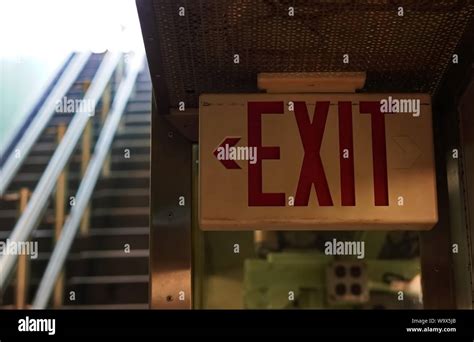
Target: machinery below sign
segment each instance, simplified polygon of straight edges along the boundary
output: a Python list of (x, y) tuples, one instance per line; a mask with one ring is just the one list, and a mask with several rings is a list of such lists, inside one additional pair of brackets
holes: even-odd
[(200, 96), (199, 121), (199, 219), (201, 228), (205, 230), (384, 230), (424, 230), (432, 228), (437, 221), (437, 205), (430, 96), (423, 94), (233, 94), (218, 95), (209, 94)]

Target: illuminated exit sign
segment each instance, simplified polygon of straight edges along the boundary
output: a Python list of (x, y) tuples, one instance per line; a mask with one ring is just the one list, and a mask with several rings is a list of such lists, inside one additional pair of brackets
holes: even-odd
[(210, 94), (200, 96), (199, 169), (199, 222), (203, 230), (333, 230), (424, 230), (432, 228), (437, 221), (437, 207), (430, 96), (423, 94), (238, 94), (216, 95)]

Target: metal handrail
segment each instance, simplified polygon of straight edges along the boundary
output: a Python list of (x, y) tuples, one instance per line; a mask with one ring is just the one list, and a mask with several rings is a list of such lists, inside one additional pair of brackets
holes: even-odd
[(89, 59), (91, 52), (81, 52), (75, 55), (64, 73), (55, 85), (46, 99), (26, 131), (13, 149), (13, 151), (18, 150), (20, 154), (11, 153), (6, 161), (0, 173), (0, 197), (4, 194), (18, 170), (23, 163), (30, 150), (35, 143), (55, 112), (56, 104), (58, 100), (63, 98), (77, 78)]
[(129, 98), (134, 87), (137, 76), (143, 64), (143, 53), (139, 53), (131, 60), (130, 60), (126, 78), (121, 83), (116, 93), (112, 107), (103, 126), (92, 157), (76, 194), (76, 204), (72, 208), (68, 217), (62, 229), (62, 232), (56, 244), (34, 299), (32, 309), (44, 309), (46, 306), (54, 288), (55, 283), (62, 269), (80, 224), (84, 212), (88, 205), (102, 167), (109, 151), (115, 134)]
[[(27, 241), (31, 233), (38, 223), (41, 215), (47, 207), (48, 200), (56, 184), (57, 179), (64, 168), (76, 146), (88, 121), (94, 114), (94, 110), (80, 113), (76, 113), (71, 121), (65, 134), (59, 145), (56, 149), (37, 185), (26, 208), (17, 222), (8, 240), (16, 242)], [(121, 53), (115, 52), (109, 52), (105, 56), (94, 77), (84, 97), (84, 101), (98, 102), (118, 63), (121, 57)], [(17, 255), (13, 254), (5, 254), (0, 260), (0, 288), (4, 287), (11, 272), (16, 262)]]

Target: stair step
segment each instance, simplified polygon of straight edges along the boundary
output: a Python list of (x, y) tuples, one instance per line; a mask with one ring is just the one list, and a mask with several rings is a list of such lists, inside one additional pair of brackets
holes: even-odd
[[(63, 304), (68, 306), (83, 305), (124, 305), (140, 303), (148, 303), (148, 296), (149, 290), (148, 279), (148, 275), (144, 275), (137, 279), (133, 279), (129, 282), (123, 281), (118, 281), (108, 277), (111, 283), (101, 282), (98, 283), (91, 279), (88, 281), (84, 279), (76, 279), (74, 284), (67, 283), (65, 287)], [(7, 306), (13, 304), (14, 290), (13, 286), (8, 286), (0, 298), (3, 298), (2, 306)], [(28, 302), (31, 302), (38, 288), (38, 284), (31, 284), (28, 295)], [(69, 298), (71, 291), (74, 291), (75, 296), (75, 300), (71, 301)]]
[(12, 200), (8, 200), (0, 199), (0, 205), (1, 211), (6, 210), (14, 210), (19, 211), (19, 201), (18, 199)]
[(138, 83), (144, 82), (148, 84), (150, 84), (151, 81), (149, 72), (148, 71), (145, 66), (145, 68), (138, 74), (137, 81), (138, 79)]
[[(119, 138), (115, 139), (112, 145), (112, 149), (127, 148), (149, 148), (151, 143), (150, 139), (129, 139)], [(48, 152), (52, 155), (58, 144), (54, 142), (37, 142), (31, 152), (33, 156), (37, 156), (39, 154), (44, 156), (44, 153)], [(82, 151), (82, 147), (79, 143), (75, 150), (76, 153)]]
[(151, 110), (149, 113), (143, 114), (129, 115), (124, 117), (124, 119), (123, 119), (126, 125), (130, 125), (145, 124), (150, 125), (151, 121)]
[(93, 226), (114, 227), (126, 225), (137, 225), (144, 226), (149, 225), (149, 207), (142, 208), (138, 207), (133, 210), (124, 210), (124, 208), (114, 209), (107, 208), (101, 209), (97, 209), (93, 210), (94, 214), (91, 218), (91, 225)]
[[(44, 170), (52, 157), (45, 155), (37, 155), (35, 156), (29, 156), (23, 163), (22, 167), (30, 171), (37, 171), (31, 168), (40, 167)], [(130, 163), (133, 162), (150, 162), (150, 156), (147, 152), (142, 154), (134, 154), (133, 158), (126, 158), (122, 155), (111, 155), (111, 162), (119, 162), (126, 161)], [(71, 165), (72, 166), (80, 166), (81, 160), (81, 156), (75, 153), (71, 158), (68, 164), (68, 170), (72, 169)]]
[[(148, 254), (148, 250), (134, 250), (132, 248), (130, 253), (126, 253), (122, 250), (116, 251), (87, 251), (70, 253), (65, 263), (65, 269), (68, 279), (75, 277), (79, 278), (88, 277), (95, 279), (94, 277), (102, 277), (103, 281), (107, 279), (121, 279), (125, 282), (128, 277), (132, 277), (129, 282), (135, 282), (138, 276), (148, 275), (149, 270), (148, 267), (149, 261)], [(46, 253), (39, 253), (38, 258), (34, 259), (29, 259), (30, 271), (30, 285), (38, 285), (43, 276), (51, 256), (51, 252)], [(12, 282), (7, 286), (14, 286), (14, 282)], [(70, 284), (77, 284), (73, 282)]]
[[(136, 156), (131, 153), (129, 158), (125, 158), (122, 156), (114, 156), (111, 161), (110, 166), (110, 170), (125, 171), (144, 170), (148, 170), (150, 167), (150, 159), (148, 155), (140, 155)], [(45, 170), (48, 165), (31, 165), (26, 168), (30, 172), (35, 172), (41, 175)], [(78, 173), (81, 169), (81, 163), (77, 162), (69, 163), (66, 168), (67, 172), (73, 172)]]
[(71, 277), (67, 283), (73, 285), (92, 284), (121, 284), (144, 283), (148, 283), (149, 279), (149, 275), (128, 275), (124, 276), (93, 276)]
[[(89, 236), (105, 237), (114, 236), (139, 236), (143, 235), (148, 236), (149, 234), (149, 227), (121, 227), (119, 228), (90, 228), (89, 232)], [(54, 230), (50, 229), (37, 229), (32, 232), (32, 239), (43, 239), (52, 238), (54, 235)], [(4, 240), (10, 236), (10, 231), (0, 231), (0, 240)]]
[(149, 196), (149, 189), (147, 188), (133, 188), (123, 189), (112, 188), (108, 189), (101, 189), (94, 192), (93, 195), (94, 198), (112, 197), (119, 196)]
[(131, 256), (137, 256), (137, 251), (141, 251), (143, 257), (148, 257), (148, 252), (149, 242), (148, 235), (130, 235), (120, 235), (116, 236), (112, 235), (106, 236), (94, 236), (90, 235), (86, 237), (77, 237), (72, 249), (75, 253), (81, 251), (88, 249), (95, 249), (103, 251), (115, 251), (119, 250), (125, 257), (130, 255), (124, 253), (125, 244), (130, 247), (130, 254), (134, 254)]
[[(116, 187), (126, 188), (149, 187), (150, 181), (149, 177), (144, 177), (139, 175), (135, 175), (136, 172), (145, 172), (149, 175), (149, 170), (130, 170), (125, 172), (130, 173), (130, 177), (125, 182), (123, 177), (105, 178), (100, 178), (96, 186), (95, 190), (107, 188), (118, 188)], [(9, 188), (9, 192), (13, 192), (17, 191), (23, 187), (29, 188), (32, 192), (33, 191), (38, 181), (37, 179), (17, 180), (14, 179)], [(81, 179), (77, 178), (68, 179), (68, 184), (69, 194), (74, 194), (78, 188)], [(112, 170), (111, 173), (112, 174), (120, 171)]]
[(104, 189), (94, 192), (92, 202), (92, 208), (121, 207), (149, 207), (149, 188), (139, 188), (131, 189)]
[(148, 216), (149, 214), (149, 207), (128, 207), (120, 208), (107, 207), (103, 208), (93, 208), (92, 211), (92, 215), (95, 216), (118, 216), (122, 215), (125, 216), (129, 215), (136, 216), (144, 215)]
[[(131, 225), (135, 224), (143, 226), (148, 226), (149, 210), (149, 206), (143, 207), (138, 206), (136, 207), (119, 207), (113, 208), (109, 207), (99, 208), (92, 208), (91, 215), (91, 226), (116, 226)], [(14, 210), (5, 210), (0, 212), (0, 220), (1, 224), (0, 231), (11, 231), (15, 225), (18, 219), (18, 211)], [(52, 226), (53, 221), (54, 223), (54, 212), (52, 208), (47, 208), (38, 229), (46, 229)]]
[(152, 95), (152, 91), (151, 90), (149, 91), (137, 91), (133, 97), (132, 96), (132, 101), (148, 101), (150, 104), (150, 109), (151, 107)]
[(114, 147), (119, 148), (117, 147), (132, 148), (141, 147), (145, 147), (149, 148), (151, 143), (150, 139), (133, 139), (119, 138), (114, 141), (113, 146)]
[(151, 91), (152, 87), (151, 88), (151, 83), (146, 82), (148, 83), (143, 82), (145, 83), (138, 83), (136, 84), (134, 89), (138, 92), (141, 91)]
[[(71, 291), (75, 291), (76, 296), (76, 300), (72, 302), (66, 299), (65, 303), (69, 305), (73, 304), (82, 305), (86, 304), (91, 305), (107, 305), (120, 303), (121, 304), (147, 303), (149, 290), (148, 279), (148, 275), (142, 277), (141, 281), (127, 282), (117, 282), (109, 283), (105, 282), (101, 283), (97, 283), (92, 280), (86, 283), (86, 279), (75, 279), (79, 283), (67, 285), (66, 295)], [(110, 282), (112, 279), (108, 279)]]
[[(125, 179), (136, 178), (147, 178), (151, 175), (149, 170), (139, 170), (127, 171), (115, 170), (111, 172), (110, 176), (103, 180)], [(37, 180), (41, 177), (41, 173), (25, 173), (27, 172), (18, 174), (14, 179), (13, 182), (29, 182)], [(77, 172), (68, 172), (68, 179), (80, 179), (83, 177)]]
[(109, 228), (91, 228), (89, 232), (90, 236), (105, 236), (114, 235), (118, 236), (123, 235), (149, 235), (149, 227), (147, 226), (145, 227), (131, 227)]
[(16, 209), (5, 209), (0, 211), (0, 220), (7, 218), (16, 217), (20, 216), (19, 215), (19, 211)]
[(148, 126), (128, 126), (123, 129), (118, 131), (118, 135), (133, 134), (148, 134), (151, 132), (151, 128)]
[[(146, 139), (150, 141), (150, 137), (151, 129), (149, 125), (144, 125), (142, 126), (123, 126), (118, 128), (115, 134), (115, 139), (123, 138)], [(56, 130), (52, 130), (44, 132), (38, 140), (39, 143), (56, 143), (57, 139), (56, 134)], [(101, 132), (100, 130), (94, 130), (93, 134), (95, 142), (97, 140)]]
[(126, 108), (127, 113), (134, 113), (138, 112), (142, 113), (146, 113), (150, 114), (152, 109), (151, 106), (151, 100), (150, 102), (149, 99), (145, 101), (140, 101), (140, 102), (135, 100), (129, 102)]
[[(148, 235), (140, 234), (117, 235), (99, 236), (89, 235), (85, 237), (79, 236), (79, 232), (71, 249), (71, 253), (80, 253), (89, 249), (94, 249), (106, 252), (109, 251), (119, 251), (123, 256), (138, 257), (147, 257), (144, 251), (148, 251), (149, 243)], [(38, 243), (39, 252), (44, 253), (50, 253), (54, 248), (55, 243), (53, 238), (54, 234), (54, 230), (36, 230), (36, 232), (47, 232), (48, 234), (44, 234), (40, 236), (33, 234), (31, 240)], [(0, 231), (1, 235), (0, 241), (5, 241), (10, 235), (10, 231)], [(126, 245), (130, 246), (130, 253), (126, 254), (124, 251)], [(114, 254), (108, 255), (105, 254), (101, 257), (119, 257)], [(85, 254), (78, 257), (89, 257)], [(142, 251), (141, 254), (137, 254), (137, 251)], [(41, 253), (41, 257), (45, 256)]]

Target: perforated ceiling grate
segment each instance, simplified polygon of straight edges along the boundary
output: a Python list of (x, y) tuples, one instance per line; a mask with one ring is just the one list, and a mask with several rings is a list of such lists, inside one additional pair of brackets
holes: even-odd
[[(179, 101), (185, 101), (188, 107), (197, 107), (199, 94), (209, 92), (235, 92), (256, 91), (256, 74), (262, 72), (367, 71), (366, 91), (390, 92), (426, 92), (434, 94), (463, 34), (474, 29), (474, 1), (415, 1), (375, 0), (353, 1), (251, 0), (153, 0), (153, 7), (155, 24), (160, 32), (159, 37), (165, 80), (169, 95), (170, 106), (175, 107)], [(349, 64), (343, 64), (343, 54), (349, 54)], [(290, 16), (288, 10), (290, 6), (295, 8), (295, 16)], [(185, 7), (185, 16), (179, 16), (180, 6)], [(398, 10), (401, 5), (404, 10), (404, 16), (398, 16)], [(239, 64), (234, 63), (234, 54), (239, 54)]]

